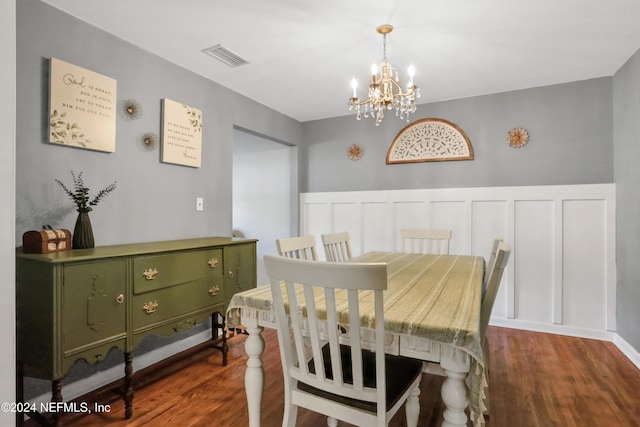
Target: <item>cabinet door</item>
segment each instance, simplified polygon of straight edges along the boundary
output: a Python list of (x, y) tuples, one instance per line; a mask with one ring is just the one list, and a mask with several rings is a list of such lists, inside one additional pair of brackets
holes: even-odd
[(256, 287), (256, 262), (255, 243), (250, 244), (232, 245), (224, 248), (224, 262), (227, 285), (226, 299), (230, 299), (233, 294)]
[(111, 260), (110, 261), (96, 262), (68, 265), (64, 267), (64, 273), (62, 319), (62, 346), (65, 358), (91, 347), (103, 344), (126, 336), (126, 301), (126, 260)]

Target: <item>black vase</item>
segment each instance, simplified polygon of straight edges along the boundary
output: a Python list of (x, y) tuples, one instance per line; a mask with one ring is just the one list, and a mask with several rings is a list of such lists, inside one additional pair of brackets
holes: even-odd
[(79, 215), (78, 215), (74, 230), (72, 242), (72, 247), (75, 249), (79, 249), (94, 248), (95, 244), (90, 218), (88, 214), (89, 210), (78, 210)]

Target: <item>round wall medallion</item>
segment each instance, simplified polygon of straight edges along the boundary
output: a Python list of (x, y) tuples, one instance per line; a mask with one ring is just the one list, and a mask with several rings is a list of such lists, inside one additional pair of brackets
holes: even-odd
[(138, 119), (142, 116), (143, 110), (141, 104), (137, 101), (133, 99), (127, 99), (122, 101), (121, 106), (121, 112), (123, 117), (128, 120), (134, 120)]
[(348, 158), (351, 160), (358, 160), (362, 157), (363, 151), (362, 147), (357, 144), (353, 144), (348, 147), (347, 152)]
[(156, 148), (158, 141), (158, 135), (153, 132), (147, 132), (140, 137), (139, 144), (140, 148), (144, 151), (152, 151)]
[(528, 143), (529, 139), (528, 133), (525, 129), (521, 128), (514, 128), (508, 132), (507, 136), (507, 140), (510, 146), (514, 148), (520, 148)]

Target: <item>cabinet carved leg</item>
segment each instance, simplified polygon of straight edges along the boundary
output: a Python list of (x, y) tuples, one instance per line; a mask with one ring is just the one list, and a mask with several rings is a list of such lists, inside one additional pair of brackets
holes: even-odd
[(132, 381), (131, 378), (133, 369), (132, 366), (132, 353), (128, 352), (124, 353), (125, 359), (125, 391), (124, 395), (125, 407), (125, 418), (128, 419), (132, 418), (133, 410), (132, 405), (134, 392), (133, 391)]
[[(225, 330), (225, 319), (223, 315), (218, 312), (214, 312), (211, 316), (212, 340), (214, 347), (222, 352), (223, 360), (223, 366), (226, 366), (228, 362), (228, 351), (227, 336)], [(217, 341), (221, 339), (221, 343), (218, 345), (216, 345)], [(220, 330), (222, 330), (222, 333), (220, 337)]]
[[(52, 381), (52, 397), (51, 402), (61, 402), (63, 401), (61, 389), (61, 380), (57, 379)], [(52, 413), (51, 425), (55, 427), (59, 427), (60, 415), (58, 411)]]

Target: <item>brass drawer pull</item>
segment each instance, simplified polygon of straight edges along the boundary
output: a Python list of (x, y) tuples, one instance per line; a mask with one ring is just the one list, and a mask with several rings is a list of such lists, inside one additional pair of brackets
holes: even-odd
[(155, 279), (158, 274), (158, 270), (155, 268), (148, 268), (150, 269), (145, 269), (142, 274), (147, 280), (151, 280)]
[(159, 305), (157, 302), (158, 301), (150, 301), (146, 303), (142, 307), (144, 311), (149, 314), (155, 312), (155, 311)]
[(219, 294), (220, 288), (217, 286), (213, 287), (210, 287), (208, 291), (211, 296), (214, 297)]
[(124, 301), (124, 296), (123, 294), (119, 294), (116, 298), (116, 302), (119, 304), (122, 304)]
[(234, 275), (233, 271), (230, 270), (228, 273), (228, 278), (233, 279)]
[(214, 268), (218, 265), (218, 261), (219, 262), (217, 258), (210, 258), (212, 259), (208, 260), (208, 265), (211, 267), (209, 268)]

